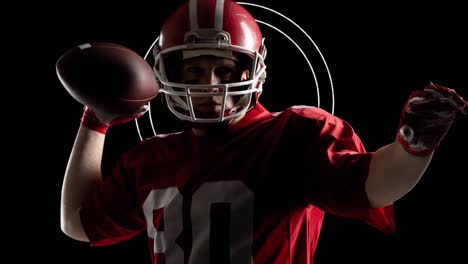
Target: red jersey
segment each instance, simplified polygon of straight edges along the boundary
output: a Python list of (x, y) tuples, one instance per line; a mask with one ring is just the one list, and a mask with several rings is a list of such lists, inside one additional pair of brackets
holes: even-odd
[(259, 104), (229, 130), (229, 136), (216, 138), (198, 137), (189, 130), (183, 132), (156, 136), (145, 140), (125, 153), (113, 171), (101, 184), (96, 187), (82, 206), (81, 213), (82, 224), (93, 246), (111, 245), (133, 237), (142, 232), (147, 232), (152, 259), (154, 264), (193, 263), (283, 264), (304, 263), (311, 264), (325, 213), (362, 220), (384, 232), (394, 232), (393, 205), (375, 209), (370, 208), (364, 188), (371, 154), (366, 152), (360, 140), (349, 124), (321, 109), (313, 107), (292, 107), (280, 113), (270, 113)]

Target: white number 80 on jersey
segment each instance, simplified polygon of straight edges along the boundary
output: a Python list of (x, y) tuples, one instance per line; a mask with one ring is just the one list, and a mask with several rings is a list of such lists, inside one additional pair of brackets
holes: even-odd
[[(253, 229), (254, 197), (253, 192), (240, 181), (224, 181), (220, 182), (210, 182), (202, 184), (193, 194), (190, 209), (190, 217), (192, 228), (192, 248), (188, 264), (208, 263), (211, 257), (210, 245), (217, 241), (210, 241), (210, 218), (211, 206), (216, 203), (226, 203), (230, 204), (229, 227), (229, 241), (230, 263), (246, 264), (252, 262), (252, 243)], [(143, 208), (147, 224), (148, 236), (154, 240), (154, 253), (163, 253), (167, 264), (184, 263), (184, 251), (176, 242), (176, 238), (183, 232), (183, 198), (176, 186), (163, 189), (155, 189), (150, 192), (144, 203)], [(153, 221), (153, 211), (163, 209), (164, 230), (157, 230)]]

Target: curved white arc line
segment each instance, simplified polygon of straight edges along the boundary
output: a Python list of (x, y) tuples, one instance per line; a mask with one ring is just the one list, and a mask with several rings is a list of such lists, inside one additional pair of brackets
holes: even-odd
[[(152, 119), (151, 110), (151, 105), (149, 101), (148, 103), (149, 108), (148, 113), (150, 122), (152, 131), (153, 131), (154, 136), (158, 135), (156, 133)], [(147, 58), (154, 46), (158, 41), (160, 37), (159, 35), (153, 42), (150, 47), (145, 54), (143, 58), (146, 61)], [(139, 127), (138, 119), (135, 119), (135, 123), (138, 134), (141, 142), (143, 139)]]
[(305, 34), (317, 50), (318, 54), (319, 53), (326, 68), (330, 83), (331, 87), (332, 99), (332, 108), (331, 112), (333, 115), (334, 111), (335, 105), (334, 91), (334, 87), (330, 71), (325, 59), (322, 53), (316, 44), (313, 40), (307, 33), (307, 32), (291, 19), (277, 11), (267, 7), (260, 5), (251, 3), (241, 2), (236, 2), (239, 4), (244, 5), (248, 5), (265, 9), (278, 15), (284, 18), (290, 22)]
[(320, 92), (317, 79), (315, 73), (315, 72), (309, 60), (303, 51), (295, 41), (293, 40), (285, 33), (279, 29), (265, 22), (259, 20), (255, 20), (260, 23), (268, 26), (276, 30), (283, 35), (292, 42), (301, 53), (306, 60), (312, 72), (313, 77), (314, 79), (317, 92), (317, 107), (320, 107)]

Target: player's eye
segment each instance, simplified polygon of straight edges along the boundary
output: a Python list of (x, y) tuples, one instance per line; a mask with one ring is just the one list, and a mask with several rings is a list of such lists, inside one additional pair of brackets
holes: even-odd
[(187, 84), (199, 84), (201, 76), (203, 76), (204, 72), (203, 68), (196, 66), (192, 66), (184, 68), (182, 75), (182, 83)]
[(215, 72), (218, 76), (223, 77), (229, 76), (235, 73), (235, 69), (230, 67), (222, 66), (224, 67), (220, 67), (216, 68)]
[(186, 72), (191, 74), (200, 75), (203, 73), (203, 69), (201, 67), (194, 66), (186, 68)]

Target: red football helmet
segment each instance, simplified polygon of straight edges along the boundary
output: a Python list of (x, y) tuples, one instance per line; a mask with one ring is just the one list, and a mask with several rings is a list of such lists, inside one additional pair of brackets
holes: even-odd
[[(220, 122), (241, 116), (255, 105), (262, 90), (262, 86), (266, 75), (264, 60), (266, 55), (266, 49), (264, 45), (264, 39), (257, 23), (251, 14), (239, 4), (231, 0), (188, 0), (171, 14), (163, 24), (159, 38), (159, 43), (154, 46), (153, 52), (155, 63), (153, 68), (160, 85), (160, 92), (164, 94), (164, 98), (171, 112), (180, 119), (195, 122), (203, 123)], [(175, 63), (179, 62), (188, 56), (199, 56), (201, 55), (213, 55), (232, 59), (242, 57), (243, 64), (247, 63), (250, 71), (249, 79), (233, 83), (218, 85), (183, 84), (177, 82), (177, 78), (172, 76), (173, 69), (168, 69)], [(207, 118), (197, 117), (194, 111), (191, 98), (195, 96), (198, 97), (205, 96), (209, 97), (220, 96), (225, 99), (221, 109), (225, 109), (226, 96), (241, 96), (239, 100), (230, 112), (222, 111), (218, 118)]]

